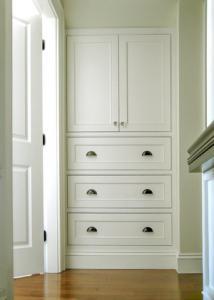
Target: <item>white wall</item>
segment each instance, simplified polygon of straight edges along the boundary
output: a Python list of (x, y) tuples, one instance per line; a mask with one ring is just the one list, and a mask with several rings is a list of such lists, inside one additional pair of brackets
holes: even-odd
[(201, 183), (199, 175), (189, 174), (187, 163), (187, 149), (201, 132), (204, 126), (204, 114), (202, 68), (202, 6), (203, 0), (179, 0), (159, 0), (72, 0), (61, 0), (64, 6), (66, 23), (67, 27), (77, 28), (100, 27), (174, 27), (178, 29), (180, 34), (180, 97), (180, 213), (180, 222), (181, 226), (180, 235), (180, 252), (185, 253), (196, 253), (201, 252)]
[(200, 134), (203, 130), (205, 125), (205, 114), (204, 107), (205, 107), (203, 91), (203, 4), (204, 0), (180, 0), (179, 13), (179, 33), (180, 37), (179, 41), (180, 59), (180, 135), (180, 227), (181, 233), (180, 238), (181, 252), (201, 252), (201, 176), (197, 174), (189, 174), (187, 163), (187, 149)]
[(11, 291), (12, 277), (12, 171), (11, 167), (12, 157), (11, 116), (11, 87), (12, 83), (11, 76), (11, 12), (11, 1), (7, 0), (1, 0), (0, 3), (0, 77), (0, 290), (4, 288), (9, 300), (12, 299), (12, 289)]
[(61, 0), (65, 10), (65, 18), (67, 27), (81, 28), (94, 27), (138, 27), (142, 26), (149, 27), (170, 27), (176, 25), (177, 4), (177, 0)]

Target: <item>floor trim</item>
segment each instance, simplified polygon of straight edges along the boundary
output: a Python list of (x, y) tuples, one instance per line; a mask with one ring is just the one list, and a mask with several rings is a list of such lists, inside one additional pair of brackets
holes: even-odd
[(202, 273), (202, 254), (198, 253), (180, 253), (177, 258), (177, 272), (180, 273)]
[(70, 268), (75, 269), (83, 269), (81, 268), (88, 269), (177, 269), (177, 261), (176, 254), (172, 253), (127, 253), (98, 253), (94, 254), (86, 253), (73, 253), (66, 256), (66, 266), (69, 270)]

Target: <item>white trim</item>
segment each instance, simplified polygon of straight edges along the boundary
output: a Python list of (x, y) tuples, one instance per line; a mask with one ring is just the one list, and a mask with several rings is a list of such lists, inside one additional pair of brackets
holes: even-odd
[(169, 34), (171, 33), (172, 34), (176, 32), (174, 28), (150, 28), (145, 27), (143, 28), (101, 28), (93, 29), (95, 28), (83, 29), (67, 29), (66, 32), (67, 35), (114, 35), (120, 35), (125, 34), (123, 35), (136, 34)]
[[(56, 80), (57, 84), (56, 89), (56, 116), (57, 120), (56, 137), (56, 167), (57, 173), (53, 177), (57, 179), (56, 196), (52, 201), (52, 207), (45, 212), (47, 220), (47, 236), (50, 236), (45, 248), (46, 257), (45, 272), (57, 273), (63, 271), (65, 268), (64, 250), (65, 238), (64, 210), (65, 188), (65, 147), (64, 143), (65, 127), (65, 64), (65, 36), (64, 15), (62, 6), (59, 0), (49, 0), (46, 2), (42, 0), (37, 0), (39, 5), (40, 12), (45, 16), (57, 19), (56, 20), (56, 47), (55, 51), (56, 55)], [(55, 222), (56, 226), (50, 226), (54, 215)]]
[[(1, 6), (0, 13), (0, 38), (1, 42), (0, 49), (0, 113), (0, 165), (1, 172), (0, 185), (0, 231), (1, 248), (0, 263), (0, 288), (5, 291), (5, 293), (8, 299), (12, 299), (12, 263), (13, 259), (12, 244), (12, 233), (13, 235), (12, 220), (12, 4), (10, 0), (2, 0), (0, 6)], [(2, 294), (0, 298), (4, 299)]]
[(66, 256), (66, 267), (74, 269), (176, 269), (177, 262), (175, 253), (72, 253)]
[(180, 273), (202, 273), (202, 254), (200, 253), (180, 253), (177, 258), (177, 272)]

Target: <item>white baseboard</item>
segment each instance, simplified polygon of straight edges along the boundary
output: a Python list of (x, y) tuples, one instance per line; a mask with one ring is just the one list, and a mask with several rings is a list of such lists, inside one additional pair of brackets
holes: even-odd
[(177, 258), (177, 272), (180, 273), (202, 273), (202, 255), (197, 253), (180, 253)]
[(69, 270), (70, 268), (75, 269), (176, 269), (177, 265), (177, 258), (175, 253), (98, 253), (94, 254), (86, 253), (74, 253), (66, 255), (66, 266)]

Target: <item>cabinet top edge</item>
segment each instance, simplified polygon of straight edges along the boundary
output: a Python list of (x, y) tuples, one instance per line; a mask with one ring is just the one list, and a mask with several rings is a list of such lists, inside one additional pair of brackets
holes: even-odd
[(116, 35), (141, 34), (173, 34), (177, 33), (175, 28), (167, 27), (162, 28), (160, 27), (154, 28), (156, 27), (139, 27), (137, 28), (67, 28), (66, 31), (66, 35), (93, 35), (105, 34), (108, 35)]

